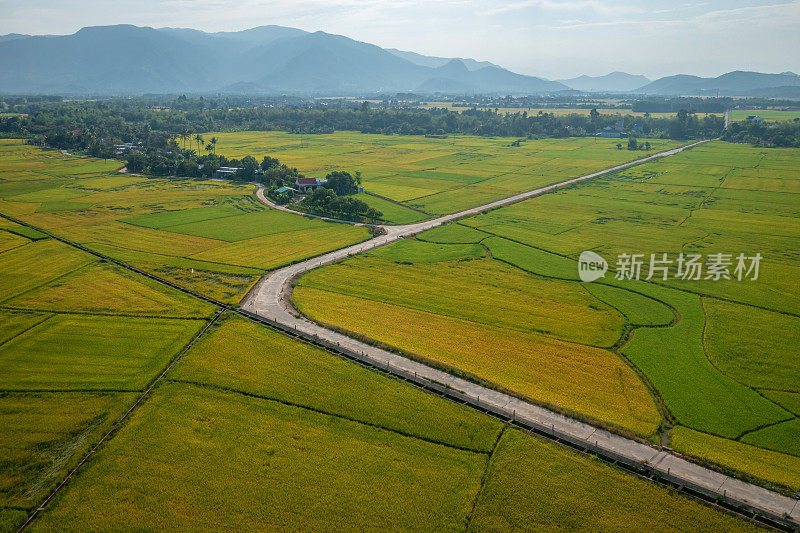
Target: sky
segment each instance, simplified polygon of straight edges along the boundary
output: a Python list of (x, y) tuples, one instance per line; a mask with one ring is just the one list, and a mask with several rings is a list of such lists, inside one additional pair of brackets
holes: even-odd
[(493, 62), (517, 72), (556, 80), (581, 75), (601, 75), (618, 70), (655, 78), (679, 73), (714, 76), (733, 70), (751, 70), (765, 72), (800, 71), (800, 0), (717, 0), (676, 2), (645, 0), (132, 0), (0, 0), (0, 33), (70, 34), (85, 26), (125, 23), (153, 27), (187, 27), (208, 31), (233, 31), (269, 24), (340, 34), (381, 46), (446, 57), (469, 57)]

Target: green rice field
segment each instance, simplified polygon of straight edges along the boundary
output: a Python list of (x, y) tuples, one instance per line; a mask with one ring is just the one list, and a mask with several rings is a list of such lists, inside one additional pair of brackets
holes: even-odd
[[(235, 305), (265, 271), (364, 240), (369, 236), (365, 229), (313, 220), (266, 208), (254, 199), (252, 185), (185, 179), (151, 179), (115, 173), (120, 163), (65, 156), (60, 153), (27, 146), (18, 141), (0, 139), (0, 213), (6, 214), (217, 300)], [(0, 232), (0, 251), (22, 242), (21, 238), (39, 238), (25, 229)], [(19, 261), (24, 262), (29, 249), (19, 251)], [(24, 287), (24, 280), (14, 285), (16, 290)], [(42, 246), (53, 246), (52, 242), (43, 241)]]
[[(800, 460), (800, 410), (800, 302), (796, 296), (800, 280), (800, 210), (799, 151), (788, 149), (763, 149), (713, 142), (664, 160), (655, 161), (436, 229), (406, 241), (311, 272), (298, 281), (293, 297), (298, 309), (314, 319), (370, 337), (422, 358), (430, 359), (529, 398), (652, 438), (672, 439), (674, 448), (748, 475), (793, 489), (800, 487), (795, 461)], [(728, 267), (732, 279), (677, 280), (675, 264), (668, 271), (669, 278), (646, 281), (647, 263), (640, 281), (615, 278), (618, 254), (664, 254), (674, 263), (679, 254), (762, 254), (758, 279), (735, 279), (735, 261)], [(576, 261), (582, 250), (592, 250), (609, 260), (610, 272), (597, 283), (580, 283)], [(747, 451), (741, 458), (700, 445), (699, 440), (713, 438)], [(633, 381), (618, 383), (616, 392), (602, 372), (625, 374), (632, 366)], [(623, 390), (624, 398), (640, 397), (638, 407), (615, 400)], [(558, 384), (567, 367), (571, 385)], [(761, 462), (745, 458), (760, 453)]]
[[(321, 177), (334, 170), (357, 171), (362, 173), (365, 191), (432, 214), (443, 214), (458, 211), (558, 181), (566, 177), (576, 177), (640, 157), (647, 153), (617, 150), (618, 139), (593, 139), (581, 138), (526, 140), (519, 146), (512, 146), (513, 138), (491, 138), (468, 136), (437, 139), (418, 136), (397, 136), (375, 135), (347, 132), (301, 136), (282, 132), (212, 133), (218, 139), (217, 152), (230, 157), (266, 153), (310, 176)], [(411, 210), (400, 211), (387, 209), (386, 203), (372, 197), (361, 198), (385, 213), (390, 222), (401, 223), (410, 222), (418, 218), (419, 213)], [(653, 140), (651, 153), (678, 146), (675, 141)]]
[[(325, 529), (334, 520), (339, 530), (370, 529), (440, 531), (505, 530), (512, 524), (571, 528), (577, 523), (586, 528), (621, 529), (642, 523), (677, 531), (693, 525), (739, 531), (754, 529), (750, 525), (600, 463), (522, 433), (464, 407), (437, 398), (237, 318), (228, 318), (195, 346), (121, 432), (100, 451), (34, 524), (36, 530), (72, 528), (115, 529), (122, 515), (144, 529)], [(588, 507), (627, 502), (618, 512), (575, 517), (575, 504), (582, 501)], [(172, 481), (167, 486), (158, 481), (166, 476)], [(537, 485), (536, 497), (530, 493), (530, 485)]]
[[(252, 187), (215, 181), (150, 178), (117, 174), (117, 163), (72, 156), (0, 140), (0, 213), (30, 224), (41, 232), (0, 217), (0, 531), (16, 531), (80, 462), (88, 458), (31, 524), (30, 530), (176, 529), (355, 530), (506, 531), (510, 529), (658, 530), (754, 530), (754, 525), (588, 457), (509, 427), (501, 421), (346, 360), (213, 305), (164, 281), (235, 305), (265, 271), (369, 238), (366, 230), (267, 209), (253, 200)], [(301, 310), (322, 320), (362, 333), (471, 377), (627, 434), (658, 440), (670, 416), (672, 446), (725, 467), (790, 487), (800, 467), (793, 439), (800, 403), (792, 375), (798, 366), (765, 336), (789, 346), (795, 337), (771, 335), (772, 312), (787, 331), (794, 327), (793, 294), (785, 293), (772, 306), (760, 305), (742, 345), (731, 346), (731, 319), (766, 298), (757, 286), (723, 299), (715, 292), (641, 282), (578, 283), (573, 255), (549, 249), (532, 226), (554, 239), (585, 212), (573, 209), (539, 222), (503, 222), (518, 232), (508, 237), (490, 221), (508, 210), (541, 202), (542, 198), (461, 221), (313, 272), (300, 279), (293, 298)], [(426, 211), (473, 203), (528, 185), (600, 168), (630, 155), (607, 146), (571, 141), (541, 143), (510, 166), (541, 162), (541, 175), (512, 171), (505, 186), (483, 184), (481, 173), (508, 156), (500, 139), (469, 139), (486, 159), (447, 151), (438, 138), (398, 140), (344, 133), (328, 146), (327, 158), (353, 170), (340, 144), (348, 140), (361, 153), (372, 145), (373, 168), (389, 168), (393, 157), (409, 154), (401, 170), (416, 187), (426, 180), (463, 183), (423, 207)], [(409, 222), (428, 216), (385, 199), (378, 199), (395, 220)], [(414, 156), (440, 160), (432, 178), (410, 176)], [(687, 376), (671, 379), (655, 350), (686, 345), (669, 360)], [(49, 237), (50, 233), (125, 263), (118, 265)], [(686, 387), (694, 387), (716, 411), (687, 403)], [(764, 282), (783, 289), (792, 281), (770, 272), (765, 261)], [(761, 216), (790, 217), (791, 201)], [(787, 228), (773, 246), (792, 241)], [(123, 265), (153, 273), (153, 280)], [(775, 264), (791, 264), (788, 253)], [(631, 173), (601, 182), (630, 179)], [(584, 186), (560, 194), (578, 194)]]

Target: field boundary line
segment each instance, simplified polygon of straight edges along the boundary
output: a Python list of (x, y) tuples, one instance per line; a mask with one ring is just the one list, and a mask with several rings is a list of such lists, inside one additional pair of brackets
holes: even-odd
[(167, 378), (164, 382), (171, 383), (189, 385), (201, 388), (206, 388), (279, 404), (343, 420), (396, 434), (404, 437), (422, 441), (431, 444), (454, 449), (465, 452), (486, 455), (490, 454), (490, 451), (475, 449), (456, 445), (425, 437), (397, 429), (391, 428), (318, 408), (311, 406), (257, 393), (253, 393), (230, 387), (209, 383), (205, 383), (189, 380)]
[(54, 310), (30, 307), (20, 307), (0, 304), (0, 310), (4, 310), (24, 312), (28, 312), (47, 313), (55, 315), (72, 315), (91, 316), (114, 317), (119, 317), (139, 319), (181, 320), (200, 320), (204, 321), (209, 319), (211, 315), (205, 316), (176, 316), (154, 315), (141, 315), (126, 313), (100, 312), (84, 311), (76, 311)]
[[(744, 306), (751, 307), (792, 317), (800, 318), (800, 314), (767, 307), (723, 297), (665, 284), (654, 281), (640, 280), (645, 283), (694, 295), (704, 298), (708, 298)], [(575, 263), (577, 270), (577, 261), (569, 256), (507, 237), (502, 235), (496, 234), (482, 228), (470, 226), (463, 224), (466, 227), (486, 233), (491, 236), (540, 251), (545, 253), (566, 259)], [(534, 272), (530, 272), (538, 276), (547, 277), (554, 279), (570, 281), (576, 281), (575, 279), (547, 276)], [(497, 259), (519, 268), (517, 265), (501, 259)], [(639, 293), (630, 289), (625, 289), (630, 291)], [(705, 235), (701, 240), (709, 235)]]
[(712, 359), (708, 348), (707, 337), (709, 322), (709, 315), (703, 297), (699, 297), (703, 320), (703, 325), (701, 333), (701, 347), (704, 357), (715, 370), (732, 381), (746, 388), (751, 390), (760, 397), (785, 412), (790, 418), (785, 419), (774, 422), (765, 423), (750, 429), (745, 430), (732, 440), (739, 441), (747, 434), (775, 425), (795, 419), (797, 416), (787, 408), (774, 400), (763, 395), (757, 388), (747, 384), (730, 375), (718, 366)]
[(507, 422), (502, 427), (498, 435), (490, 454), (487, 458), (486, 464), (482, 473), (478, 490), (473, 501), (467, 520), (465, 532), (469, 532), (471, 527), (472, 520), (477, 506), (483, 493), (492, 463), (496, 452), (505, 433), (509, 426)]
[(164, 377), (183, 357), (206, 332), (210, 329), (223, 313), (220, 309), (207, 323), (168, 364), (166, 368), (153, 380), (125, 413), (113, 423), (111, 427), (101, 438), (98, 442), (94, 444), (78, 463), (67, 475), (51, 492), (39, 506), (29, 515), (27, 519), (17, 531), (24, 532), (46, 507), (60, 492), (69, 482), (81, 468), (98, 451), (101, 446), (115, 435), (136, 410), (140, 407), (157, 385), (161, 383)]
[[(424, 222), (402, 226), (382, 226), (386, 233), (362, 244), (345, 248), (274, 271), (260, 280), (242, 301), (240, 312), (284, 330), (389, 372), (504, 419), (513, 421), (579, 448), (647, 473), (649, 477), (667, 478), (675, 485), (713, 502), (722, 499), (727, 505), (743, 508), (744, 512), (763, 517), (777, 527), (796, 529), (800, 524), (800, 516), (791, 515), (795, 500), (751, 483), (735, 479), (695, 463), (670, 450), (643, 444), (469, 381), (422, 363), (370, 345), (348, 336), (326, 328), (293, 313), (286, 291), (296, 277), (313, 269), (340, 261), (349, 257), (453, 221), (492, 210), (656, 159), (668, 157), (710, 141), (706, 139), (576, 178), (569, 179), (500, 200)], [(718, 489), (724, 482), (726, 486), (724, 494)]]
[(14, 335), (0, 342), (0, 347), (1, 347), (17, 338), (42, 324), (56, 315), (51, 313), (46, 315), (43, 319), (30, 326), (25, 328)]

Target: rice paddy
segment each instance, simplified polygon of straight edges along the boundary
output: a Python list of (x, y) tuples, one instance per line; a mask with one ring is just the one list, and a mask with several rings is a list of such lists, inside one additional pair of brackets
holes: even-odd
[[(87, 461), (32, 524), (32, 529), (211, 529), (342, 529), (487, 530), (514, 524), (576, 526), (571, 510), (582, 501), (587, 511), (579, 524), (592, 529), (617, 529), (632, 524), (660, 524), (664, 530), (682, 530), (698, 525), (729, 530), (750, 529), (749, 524), (576, 454), (506, 428), (501, 422), (227, 313), (198, 337), (216, 310), (203, 301), (2, 218), (0, 222), (0, 451), (0, 530), (15, 530), (166, 368), (164, 379)], [(575, 413), (652, 437), (661, 421), (654, 398), (636, 373), (611, 350), (630, 323), (670, 324), (672, 311), (656, 299), (614, 287), (592, 292), (569, 279), (534, 276), (509, 264), (521, 255), (497, 242), (517, 244), (466, 226), (444, 228), (368, 255), (335, 267), (346, 280), (357, 276), (362, 294), (346, 295), (347, 283), (323, 288), (324, 277), (297, 288), (330, 307), (333, 319), (366, 297), (371, 304), (349, 317), (354, 328), (371, 317), (394, 313), (396, 327), (386, 342), (401, 345), (415, 332), (422, 343), (410, 350)], [(0, 141), (0, 212), (222, 301), (236, 302), (265, 270), (367, 238), (367, 231), (269, 211), (251, 201), (252, 188), (227, 183), (142, 178), (112, 174), (115, 164), (65, 155)], [(393, 287), (369, 286), (369, 270), (401, 269)], [(465, 281), (476, 277), (487, 290), (484, 297), (458, 291)], [(619, 505), (615, 515), (587, 512), (594, 505)], [(544, 262), (555, 271), (571, 260), (556, 255)], [(480, 355), (492, 350), (500, 355), (490, 364)], [(406, 297), (422, 282), (428, 289)], [(508, 263), (493, 259), (505, 251)], [(511, 470), (511, 457), (523, 459)]]
[[(267, 153), (308, 176), (323, 177), (332, 170), (361, 171), (365, 191), (435, 215), (450, 213), (492, 201), (570, 177), (575, 177), (640, 157), (645, 153), (616, 149), (617, 140), (577, 138), (536, 140), (525, 140), (518, 146), (511, 146), (516, 139), (463, 136), (440, 139), (412, 136), (371, 135), (352, 132), (300, 136), (281, 132), (213, 133), (218, 139), (217, 152), (230, 157)], [(418, 219), (420, 213), (393, 204), (394, 209), (384, 212), (390, 222), (403, 223)], [(677, 146), (675, 141), (651, 140), (653, 152)], [(383, 211), (387, 207), (385, 201), (366, 195), (361, 199)]]
[[(115, 529), (123, 516), (143, 529), (326, 529), (333, 522), (338, 530), (367, 529), (439, 531), (492, 530), (507, 524), (591, 524), (601, 529), (615, 529), (631, 523), (664, 524), (665, 530), (682, 530), (690, 524), (749, 531), (750, 525), (590, 459), (502, 426), (500, 422), (341, 360), (239, 318), (228, 318), (193, 347), (153, 395), (34, 523), (34, 529), (46, 530), (68, 528)], [(582, 498), (587, 505), (625, 503), (622, 513), (567, 519)], [(531, 498), (531, 482), (537, 487), (537, 497)], [(573, 497), (564, 495), (564, 487), (571, 487)]]
[[(66, 156), (60, 153), (24, 145), (19, 141), (0, 141), (0, 212), (172, 281), (182, 286), (227, 303), (236, 304), (261, 275), (267, 270), (364, 240), (369, 237), (366, 229), (327, 223), (269, 209), (254, 200), (252, 185), (185, 179), (151, 179), (114, 173), (121, 163)], [(19, 238), (38, 239), (43, 235), (24, 229), (0, 232), (0, 250), (12, 249), (24, 242)], [(24, 247), (17, 253), (22, 263), (31, 249)], [(53, 268), (66, 269), (66, 259), (54, 262)], [(25, 281), (14, 283), (14, 290), (23, 289)], [(0, 298), (11, 297), (0, 286)], [(57, 247), (53, 241), (44, 241), (42, 246)], [(6, 271), (13, 276), (13, 267)]]
[[(367, 336), (402, 350), (461, 370), (472, 376), (537, 400), (649, 436), (675, 423), (683, 428), (673, 446), (752, 477), (796, 489), (800, 478), (795, 470), (779, 472), (773, 465), (800, 457), (796, 442), (800, 442), (798, 374), (800, 259), (795, 252), (800, 244), (797, 170), (800, 166), (800, 151), (788, 149), (763, 149), (714, 141), (664, 160), (658, 160), (420, 234), (416, 241), (405, 242), (311, 272), (298, 281), (294, 297), (297, 308), (312, 318)], [(635, 367), (633, 383), (622, 386), (625, 391), (651, 391), (666, 414), (659, 427), (660, 415), (645, 416), (644, 402), (635, 417), (630, 407), (615, 400), (608, 378), (587, 373), (585, 385), (578, 386), (589, 346), (606, 361)], [(730, 279), (676, 280), (675, 260), (679, 254), (731, 253)], [(597, 283), (580, 283), (576, 262), (582, 250), (593, 250), (608, 260), (610, 272)], [(646, 258), (641, 281), (616, 279), (618, 254), (640, 253)], [(758, 279), (735, 279), (735, 256), (762, 254)], [(650, 255), (666, 253), (673, 262), (668, 279), (645, 282)], [(737, 464), (736, 454), (715, 453), (692, 443), (702, 439), (731, 443), (726, 447), (748, 451)], [(539, 349), (542, 337), (568, 343), (563, 352)], [(594, 397), (584, 394), (579, 405), (562, 390), (586, 391), (595, 379)], [(569, 372), (570, 385), (546, 386), (558, 372)], [(521, 353), (548, 353), (544, 361), (534, 356), (532, 365), (523, 363)], [(527, 288), (535, 295), (539, 305), (521, 296)], [(514, 290), (502, 281), (515, 270)], [(483, 253), (467, 251), (478, 243), (485, 249)], [(499, 324), (497, 317), (509, 317), (509, 323)], [(514, 329), (527, 329), (524, 340)], [(763, 461), (746, 459), (756, 453)], [(582, 292), (580, 304), (571, 298)], [(520, 303), (518, 315), (510, 308)]]

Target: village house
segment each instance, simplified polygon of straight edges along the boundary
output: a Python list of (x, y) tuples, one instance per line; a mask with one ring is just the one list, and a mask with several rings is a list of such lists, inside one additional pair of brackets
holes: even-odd
[(295, 188), (299, 191), (304, 193), (318, 188), (327, 181), (325, 179), (321, 179), (309, 177), (298, 177), (295, 182)]
[(230, 178), (240, 169), (236, 167), (221, 167), (215, 171), (214, 177), (220, 179), (225, 179)]

